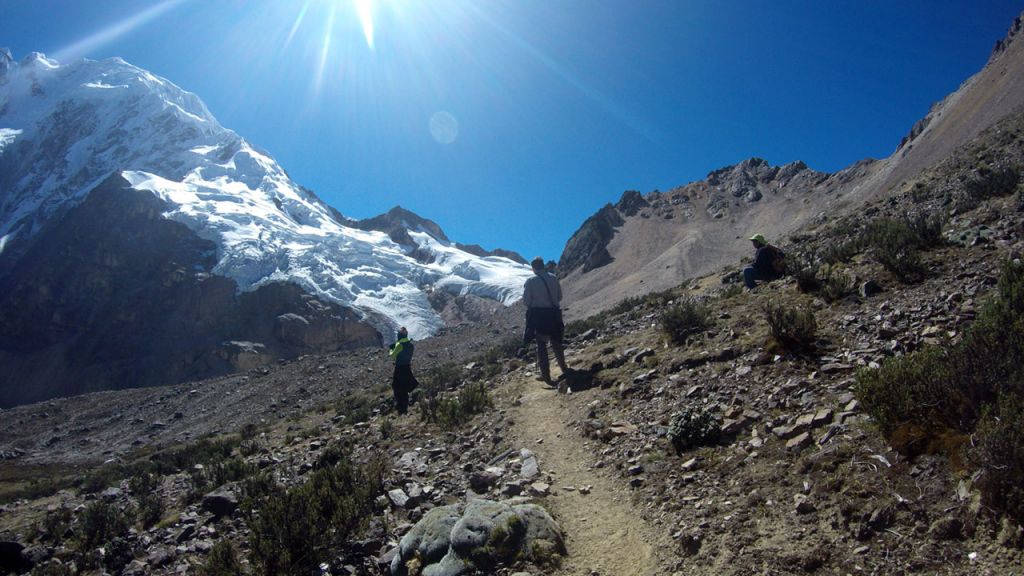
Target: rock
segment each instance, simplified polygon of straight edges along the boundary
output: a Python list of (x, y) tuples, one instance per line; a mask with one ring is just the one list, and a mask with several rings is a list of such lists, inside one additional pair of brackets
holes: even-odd
[(786, 450), (798, 450), (808, 445), (812, 442), (812, 438), (808, 432), (804, 432), (786, 442)]
[(529, 480), (536, 477), (539, 473), (539, 465), (535, 455), (530, 451), (526, 449), (521, 449), (521, 463), (520, 476), (524, 479)]
[(224, 491), (217, 491), (204, 495), (202, 502), (203, 509), (211, 513), (217, 518), (231, 515), (238, 508), (238, 502), (236, 497), (231, 493)]
[(422, 576), (458, 576), (472, 572), (492, 572), (497, 565), (508, 565), (517, 560), (525, 560), (541, 565), (549, 564), (556, 554), (565, 555), (564, 539), (560, 528), (541, 507), (531, 504), (510, 505), (506, 503), (480, 499), (469, 502), (464, 507), (454, 505), (433, 509), (403, 537), (391, 561), (390, 570), (392, 576), (405, 576), (413, 566), (422, 567)]
[(798, 494), (794, 496), (795, 508), (795, 512), (800, 515), (810, 514), (816, 511), (816, 508), (812, 502), (803, 494)]
[(649, 357), (653, 357), (655, 353), (653, 349), (649, 348), (646, 348), (633, 356), (632, 361), (638, 364), (642, 363), (645, 359)]
[(408, 496), (402, 488), (396, 488), (387, 492), (388, 499), (394, 507), (403, 509), (407, 507), (410, 501)]
[(849, 364), (839, 363), (826, 363), (819, 368), (823, 374), (832, 374), (845, 371), (853, 370), (855, 367)]
[(883, 292), (883, 288), (879, 283), (872, 279), (870, 279), (860, 284), (858, 292), (861, 297), (866, 298)]
[(147, 564), (152, 567), (157, 568), (166, 566), (172, 562), (174, 558), (174, 553), (173, 549), (161, 548), (157, 548), (149, 553), (146, 559)]
[(23, 555), (24, 546), (18, 542), (14, 541), (0, 541), (0, 568), (5, 573), (11, 572), (18, 574), (32, 569), (33, 567)]
[(195, 525), (187, 525), (179, 532), (175, 538), (175, 542), (179, 544), (192, 540), (195, 535), (196, 531)]
[(531, 495), (541, 497), (545, 497), (549, 495), (550, 491), (550, 485), (544, 482), (536, 482), (531, 484), (529, 490)]
[(946, 516), (935, 521), (931, 524), (928, 530), (928, 534), (933, 538), (937, 540), (950, 540), (961, 539), (963, 535), (963, 523), (959, 518), (952, 516)]
[(472, 473), (469, 478), (469, 485), (476, 493), (483, 493), (487, 491), (500, 479), (501, 475), (491, 468), (485, 470)]
[(115, 487), (109, 487), (100, 494), (101, 498), (109, 502), (115, 501), (121, 496), (122, 492), (119, 488)]

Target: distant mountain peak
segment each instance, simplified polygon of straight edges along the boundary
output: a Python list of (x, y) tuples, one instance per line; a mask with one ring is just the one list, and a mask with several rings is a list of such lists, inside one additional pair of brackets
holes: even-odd
[(254, 290), (270, 282), (295, 282), (316, 296), (358, 309), (382, 329), (393, 323), (408, 326), (415, 338), (434, 334), (444, 322), (432, 308), (423, 287), (441, 288), (455, 294), (482, 296), (509, 304), (517, 300), (529, 269), (509, 259), (486, 259), (458, 249), (436, 223), (397, 205), (385, 215), (359, 222), (351, 221), (291, 180), (273, 158), (219, 124), (198, 96), (121, 59), (81, 60), (62, 65), (35, 52), (15, 64), (6, 51), (0, 59), (11, 68), (0, 88), (0, 186), (0, 236), (7, 248), (0, 254), (0, 276), (6, 273), (46, 223), (59, 219), (113, 173), (121, 173), (135, 190), (151, 192), (169, 205), (165, 217), (179, 222), (218, 246), (218, 262), (212, 272), (234, 279), (241, 290)]

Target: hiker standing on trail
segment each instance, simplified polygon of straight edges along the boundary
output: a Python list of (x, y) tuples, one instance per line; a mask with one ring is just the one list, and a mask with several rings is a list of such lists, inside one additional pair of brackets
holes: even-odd
[(395, 366), (393, 376), (392, 386), (398, 414), (402, 415), (407, 414), (409, 393), (419, 385), (412, 372), (411, 363), (414, 352), (414, 343), (409, 339), (407, 328), (401, 327), (398, 332), (396, 341), (390, 347), (389, 356), (395, 359)]
[(554, 385), (550, 376), (549, 359), (546, 345), (550, 343), (556, 360), (564, 376), (568, 375), (569, 369), (565, 361), (562, 340), (564, 328), (560, 306), (562, 295), (560, 285), (556, 277), (546, 269), (544, 259), (538, 256), (530, 262), (534, 275), (525, 282), (523, 301), (527, 308), (526, 317), (526, 329), (524, 335), (524, 344), (528, 344), (531, 339), (536, 339), (538, 365), (542, 380), (549, 385)]
[(768, 281), (775, 280), (782, 277), (785, 267), (784, 252), (778, 248), (768, 243), (762, 234), (756, 234), (750, 238), (756, 251), (753, 264), (744, 268), (742, 272), (745, 285), (749, 289), (755, 289), (757, 280)]

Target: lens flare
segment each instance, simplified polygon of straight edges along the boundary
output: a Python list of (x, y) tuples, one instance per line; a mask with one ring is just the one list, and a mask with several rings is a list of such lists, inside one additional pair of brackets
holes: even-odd
[(370, 50), (374, 50), (374, 32), (373, 9), (373, 0), (354, 0), (354, 6), (368, 46)]

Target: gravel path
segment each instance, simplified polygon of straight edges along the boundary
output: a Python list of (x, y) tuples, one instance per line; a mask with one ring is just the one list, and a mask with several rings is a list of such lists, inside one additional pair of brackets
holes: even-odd
[(594, 449), (567, 426), (570, 403), (579, 400), (579, 395), (562, 395), (533, 379), (522, 382), (521, 405), (516, 408), (515, 429), (520, 445), (527, 446), (537, 454), (542, 472), (553, 477), (552, 495), (546, 499), (545, 505), (560, 523), (567, 537), (568, 556), (557, 575), (590, 575), (644, 576), (662, 574), (655, 557), (654, 533), (630, 501), (630, 490), (620, 479), (608, 477), (603, 470), (593, 468)]

